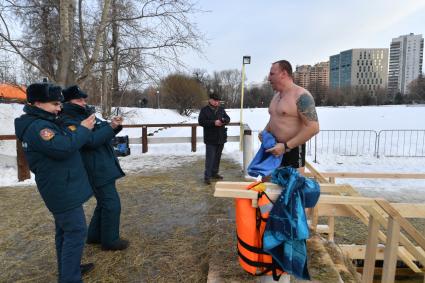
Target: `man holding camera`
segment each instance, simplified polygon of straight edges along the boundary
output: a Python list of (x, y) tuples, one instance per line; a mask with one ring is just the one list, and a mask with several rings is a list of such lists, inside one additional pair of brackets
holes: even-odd
[[(119, 232), (121, 207), (120, 198), (115, 185), (116, 179), (123, 177), (125, 175), (121, 168), (118, 160), (111, 145), (111, 140), (122, 128), (122, 117), (113, 117), (110, 123), (96, 118), (96, 122), (92, 133), (92, 137), (80, 150), (83, 161), (88, 174), (93, 191), (97, 201), (97, 205), (94, 212), (88, 229), (87, 244), (101, 244), (102, 250), (125, 250), (129, 245), (128, 241), (120, 238)], [(63, 90), (64, 100), (65, 101), (61, 115), (61, 120), (63, 124), (69, 131), (73, 132), (80, 121), (94, 112), (86, 103), (87, 94), (81, 90), (78, 86), (74, 85)]]
[(206, 157), (205, 162), (204, 183), (208, 185), (211, 184), (211, 179), (220, 180), (224, 178), (218, 174), (221, 156), (224, 145), (227, 141), (227, 129), (225, 126), (230, 122), (230, 118), (227, 114), (224, 108), (220, 106), (220, 98), (215, 92), (209, 95), (208, 105), (202, 108), (199, 115), (198, 120), (199, 123), (203, 128), (204, 143), (206, 144)]
[(46, 82), (30, 84), (26, 91), (28, 104), (22, 110), (26, 113), (15, 120), (15, 132), (18, 139), (22, 142), (22, 146), (31, 171), (35, 174), (35, 179), (39, 192), (49, 211), (53, 214), (55, 225), (55, 241), (58, 269), (58, 282), (82, 282), (82, 275), (93, 269), (94, 264), (90, 263), (81, 265), (81, 261), (87, 230), (83, 204), (92, 196), (92, 192), (79, 150), (92, 136), (92, 132), (95, 122), (95, 115), (89, 115), (74, 125), (75, 129), (72, 133), (65, 131), (57, 122), (57, 116), (61, 108), (61, 103), (63, 99), (61, 87)]

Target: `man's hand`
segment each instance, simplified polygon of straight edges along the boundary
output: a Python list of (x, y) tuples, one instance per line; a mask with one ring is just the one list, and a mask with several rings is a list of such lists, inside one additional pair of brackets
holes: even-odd
[(81, 126), (85, 127), (90, 130), (92, 130), (94, 128), (95, 122), (95, 114), (90, 115), (88, 118), (84, 119), (86, 120), (81, 121)]
[(285, 151), (285, 147), (283, 143), (277, 143), (275, 146), (265, 151), (272, 154), (275, 156), (279, 156), (282, 155)]
[(220, 120), (215, 120), (215, 126), (219, 127), (224, 125), (224, 123)]
[(263, 131), (260, 131), (258, 134), (258, 138), (260, 141), (261, 143), (262, 141), (262, 137)]
[(118, 126), (122, 125), (123, 119), (121, 116), (116, 116), (111, 119), (111, 123), (110, 124), (113, 129), (116, 129)]

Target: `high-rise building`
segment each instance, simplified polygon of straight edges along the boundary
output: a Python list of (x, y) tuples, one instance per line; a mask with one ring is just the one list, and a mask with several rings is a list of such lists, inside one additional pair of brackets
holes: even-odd
[(310, 90), (310, 88), (314, 86), (319, 85), (327, 87), (329, 86), (329, 62), (320, 62), (313, 66), (309, 65), (305, 65), (297, 66), (294, 75), (294, 80), (296, 84), (306, 89)]
[(361, 48), (359, 49), (352, 49), (341, 52), (336, 55), (330, 56), (330, 72), (329, 83), (331, 88), (354, 87), (358, 89), (366, 90), (371, 93), (373, 93), (380, 88), (382, 89), (387, 87), (388, 59), (388, 49), (384, 48)]
[(422, 35), (415, 35), (411, 33), (408, 35), (403, 35), (396, 38), (393, 38), (390, 47), (390, 55), (388, 81), (388, 89), (390, 93), (397, 93), (408, 94), (409, 89), (408, 88), (409, 83), (416, 79), (422, 72), (424, 41)]

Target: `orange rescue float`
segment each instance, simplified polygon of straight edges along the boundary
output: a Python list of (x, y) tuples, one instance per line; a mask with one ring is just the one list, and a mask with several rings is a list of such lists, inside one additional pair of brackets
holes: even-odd
[(268, 217), (273, 204), (265, 192), (258, 192), (258, 208), (252, 207), (252, 199), (235, 199), (236, 215), (237, 237), (238, 241), (237, 245), (240, 264), (244, 270), (253, 275), (259, 276), (264, 275), (272, 275), (275, 277), (285, 273), (273, 260), (271, 256), (264, 251), (262, 241), (263, 235)]

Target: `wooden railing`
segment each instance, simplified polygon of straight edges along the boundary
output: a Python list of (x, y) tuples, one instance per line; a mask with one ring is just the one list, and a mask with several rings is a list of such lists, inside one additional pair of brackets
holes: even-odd
[[(191, 143), (191, 151), (196, 152), (196, 143), (202, 141), (202, 137), (197, 137), (197, 127), (201, 126), (197, 123), (185, 123), (173, 124), (167, 123), (169, 124), (143, 124), (123, 125), (124, 128), (141, 128), (142, 130), (140, 138), (130, 138), (130, 144), (142, 144), (142, 153), (148, 152), (148, 144), (155, 144), (178, 143)], [(177, 127), (184, 127), (191, 128), (191, 137), (154, 137), (154, 135), (150, 136), (148, 133), (148, 128), (158, 128), (163, 129), (174, 128)], [(239, 141), (239, 136), (229, 136), (227, 141)], [(244, 125), (244, 128), (247, 134), (251, 135), (251, 131), (248, 125)], [(240, 126), (240, 122), (232, 122), (226, 126)]]
[[(425, 204), (400, 204), (390, 203), (384, 199), (363, 197), (350, 185), (339, 185), (330, 183), (326, 178), (309, 164), (306, 165), (310, 172), (320, 183), (322, 194), (317, 205), (310, 216), (312, 229), (321, 232), (316, 222), (319, 216), (329, 217), (328, 228), (323, 231), (332, 234), (333, 241), (334, 216), (346, 216), (355, 217), (368, 226), (367, 242), (365, 246), (364, 257), (364, 265), (362, 277), (362, 282), (372, 283), (375, 270), (375, 263), (379, 249), (378, 242), (385, 243), (384, 254), (380, 257), (385, 261), (382, 273), (382, 282), (389, 283), (394, 282), (397, 258), (401, 260), (412, 270), (417, 273), (424, 273), (425, 259), (425, 237), (405, 218), (410, 217), (425, 218)], [(256, 206), (257, 192), (245, 189), (249, 182), (217, 182), (214, 195), (215, 197), (247, 198), (253, 200), (253, 206)], [(268, 194), (273, 201), (281, 194), (281, 188), (274, 184), (266, 183)], [(415, 245), (410, 239), (416, 242)]]
[(17, 140), (15, 135), (0, 135), (0, 141), (5, 140), (16, 140), (17, 163), (18, 179), (19, 181), (23, 181), (30, 178), (30, 173), (29, 169), (28, 164), (24, 155), (21, 142)]

